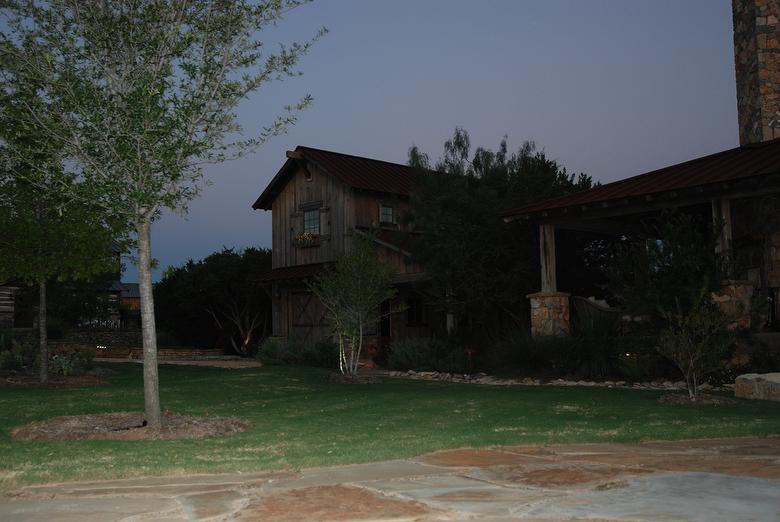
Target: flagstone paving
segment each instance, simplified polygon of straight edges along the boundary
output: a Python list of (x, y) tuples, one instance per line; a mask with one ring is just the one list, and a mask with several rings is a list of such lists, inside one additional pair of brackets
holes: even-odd
[(514, 520), (693, 521), (780, 521), (780, 436), (631, 444), (587, 444), (520, 446), (447, 450), (407, 460), (274, 473), (175, 476), (33, 486), (0, 494), (0, 521), (156, 521), (215, 520), (300, 522), (317, 521), (509, 521)]

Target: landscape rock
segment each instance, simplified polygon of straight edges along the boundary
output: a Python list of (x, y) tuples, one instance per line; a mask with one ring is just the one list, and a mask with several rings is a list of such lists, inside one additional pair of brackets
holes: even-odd
[(734, 388), (735, 396), (740, 398), (776, 401), (780, 401), (780, 373), (770, 373), (762, 374), (753, 373), (740, 375), (736, 378)]

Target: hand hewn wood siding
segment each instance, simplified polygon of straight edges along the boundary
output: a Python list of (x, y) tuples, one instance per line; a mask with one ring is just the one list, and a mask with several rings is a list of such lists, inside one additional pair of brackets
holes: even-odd
[(379, 225), (379, 219), (380, 205), (384, 204), (393, 208), (397, 227), (400, 231), (406, 229), (402, 218), (407, 214), (409, 206), (407, 200), (391, 195), (372, 194), (357, 192), (354, 196), (355, 225), (361, 227), (375, 227)]
[[(273, 226), (272, 243), (272, 265), (276, 268), (331, 261), (345, 249), (345, 214), (348, 207), (345, 200), (349, 189), (333, 178), (311, 166), (307, 170), (300, 169), (295, 173), (272, 204), (272, 222)], [(320, 238), (316, 246), (302, 248), (293, 244), (294, 237), (303, 233), (303, 212), (316, 208), (320, 213)]]

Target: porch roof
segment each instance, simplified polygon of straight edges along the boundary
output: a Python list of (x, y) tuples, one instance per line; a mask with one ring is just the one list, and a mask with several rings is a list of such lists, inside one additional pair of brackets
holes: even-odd
[(568, 216), (581, 218), (600, 217), (634, 214), (639, 212), (706, 201), (715, 196), (732, 198), (780, 192), (780, 138), (770, 141), (738, 147), (593, 188), (588, 190), (506, 211), (499, 215), (506, 221), (534, 218), (542, 219)]

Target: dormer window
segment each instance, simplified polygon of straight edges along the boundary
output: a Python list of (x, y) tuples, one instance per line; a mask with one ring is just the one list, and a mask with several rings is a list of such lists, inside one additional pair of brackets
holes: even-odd
[(380, 214), (379, 218), (380, 224), (394, 224), (395, 222), (394, 208), (380, 203)]

